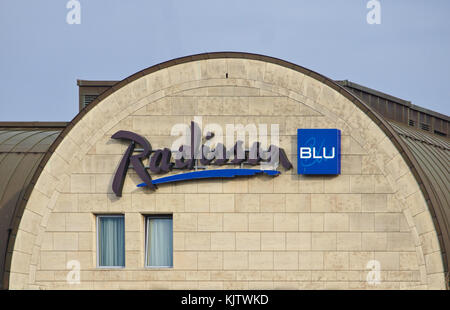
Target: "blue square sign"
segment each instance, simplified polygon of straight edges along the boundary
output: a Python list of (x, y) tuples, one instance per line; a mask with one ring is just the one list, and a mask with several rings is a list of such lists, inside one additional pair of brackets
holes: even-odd
[(337, 129), (298, 129), (297, 134), (297, 144), (298, 174), (309, 175), (335, 175), (340, 174), (341, 168), (341, 131)]

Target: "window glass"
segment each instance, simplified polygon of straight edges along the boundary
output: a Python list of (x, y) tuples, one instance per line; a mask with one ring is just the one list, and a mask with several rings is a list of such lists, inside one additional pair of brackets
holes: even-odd
[(146, 232), (147, 230), (146, 243), (146, 267), (173, 267), (173, 226), (172, 215), (168, 216), (151, 216), (147, 217), (147, 225)]
[(115, 215), (113, 216), (98, 216), (97, 220), (98, 242), (98, 267), (125, 267), (125, 237), (124, 216), (120, 215)]

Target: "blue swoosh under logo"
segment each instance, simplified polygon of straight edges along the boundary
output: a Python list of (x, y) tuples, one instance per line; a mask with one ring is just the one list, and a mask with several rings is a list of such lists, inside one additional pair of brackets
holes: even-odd
[[(152, 180), (152, 184), (158, 184), (174, 182), (189, 180), (197, 179), (212, 178), (232, 178), (238, 176), (250, 176), (258, 174), (266, 174), (272, 176), (276, 176), (280, 174), (280, 171), (274, 170), (247, 169), (246, 169), (217, 169), (211, 170), (197, 171), (179, 174)], [(145, 183), (141, 183), (136, 186), (139, 187), (144, 187), (148, 185)]]

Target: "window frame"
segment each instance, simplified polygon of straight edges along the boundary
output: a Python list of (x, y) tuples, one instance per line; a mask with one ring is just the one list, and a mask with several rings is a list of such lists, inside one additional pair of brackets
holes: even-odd
[[(125, 233), (126, 235), (125, 222), (125, 215), (123, 214), (96, 214), (96, 257), (96, 267), (100, 269), (124, 269), (126, 266), (126, 240)], [(124, 265), (122, 266), (100, 266), (99, 243), (99, 233), (100, 231), (99, 226), (100, 222), (100, 218), (109, 218), (111, 217), (119, 217), (123, 218), (124, 222)]]
[[(173, 264), (173, 214), (146, 214), (145, 216), (144, 214), (145, 228), (145, 246), (144, 250), (145, 254), (144, 261), (144, 268), (153, 269), (170, 269), (174, 267)], [(151, 219), (171, 219), (172, 221), (172, 236), (171, 234), (172, 240), (172, 266), (153, 266), (147, 265), (148, 259), (148, 228), (150, 220)]]

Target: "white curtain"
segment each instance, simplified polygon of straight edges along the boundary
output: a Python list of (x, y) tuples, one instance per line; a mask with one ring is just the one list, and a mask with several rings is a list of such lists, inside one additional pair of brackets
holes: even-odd
[(125, 239), (124, 216), (102, 216), (98, 218), (99, 240), (99, 266), (112, 267), (121, 267), (125, 266)]
[(172, 230), (173, 232), (172, 223), (172, 218), (155, 218), (149, 217), (147, 220), (147, 266), (154, 267), (173, 267), (173, 243)]

